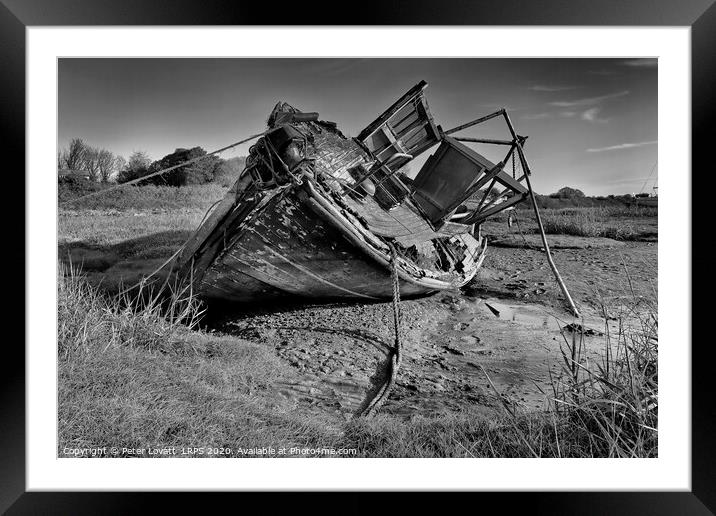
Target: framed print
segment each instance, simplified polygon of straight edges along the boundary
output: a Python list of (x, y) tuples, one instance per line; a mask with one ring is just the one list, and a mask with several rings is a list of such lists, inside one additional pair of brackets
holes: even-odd
[[(599, 513), (709, 514), (715, 506), (708, 346), (694, 345), (692, 321), (707, 304), (692, 299), (692, 238), (708, 215), (692, 216), (692, 190), (706, 164), (716, 9), (708, 2), (576, 2), (569, 6), (475, 3), (362, 6), (348, 27), (298, 9), (280, 12), (220, 2), (160, 4), (6, 2), (0, 7), (5, 69), (3, 116), (8, 125), (7, 152), (25, 172), (25, 348), (4, 380), (3, 508), (17, 514), (54, 508), (125, 511), (149, 494), (83, 494), (79, 491), (470, 491), (497, 502), (516, 493), (532, 510)], [(367, 499), (351, 494), (354, 511), (367, 510)]]

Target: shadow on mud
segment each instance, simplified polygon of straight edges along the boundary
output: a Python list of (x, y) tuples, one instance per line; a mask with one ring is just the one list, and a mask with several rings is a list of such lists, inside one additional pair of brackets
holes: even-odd
[[(292, 313), (299, 309), (322, 308), (343, 308), (358, 305), (367, 306), (392, 302), (392, 299), (374, 300), (362, 300), (349, 301), (339, 298), (327, 298), (317, 299), (287, 294), (283, 297), (267, 300), (263, 302), (240, 303), (216, 300), (206, 300), (204, 303), (207, 309), (206, 313), (202, 321), (202, 327), (209, 330), (220, 330), (225, 324), (266, 314)], [(435, 293), (425, 293), (408, 296), (402, 296), (401, 300), (413, 300), (431, 297)]]

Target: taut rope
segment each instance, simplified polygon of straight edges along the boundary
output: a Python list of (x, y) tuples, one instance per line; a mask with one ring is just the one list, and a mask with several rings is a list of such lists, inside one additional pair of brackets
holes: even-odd
[(254, 135), (232, 144), (219, 149), (181, 163), (138, 178), (124, 183), (118, 184), (112, 187), (94, 192), (72, 199), (59, 203), (60, 206), (73, 203), (91, 197), (97, 196), (123, 187), (132, 185), (174, 170), (187, 165), (207, 158), (212, 155), (217, 154), (247, 142), (262, 136), (266, 133), (262, 132)]

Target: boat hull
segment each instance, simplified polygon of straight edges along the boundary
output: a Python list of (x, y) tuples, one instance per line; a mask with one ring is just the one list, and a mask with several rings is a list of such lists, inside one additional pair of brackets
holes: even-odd
[[(355, 236), (350, 235), (320, 209), (313, 197), (300, 187), (292, 186), (277, 193), (244, 221), (240, 229), (211, 262), (198, 283), (198, 291), (204, 298), (236, 302), (253, 302), (273, 300), (288, 296), (328, 299), (373, 300), (389, 299), (393, 294), (390, 265), (377, 254), (371, 255)], [(406, 296), (423, 294), (457, 285), (426, 278), (422, 280), (401, 271), (399, 283), (401, 295)]]

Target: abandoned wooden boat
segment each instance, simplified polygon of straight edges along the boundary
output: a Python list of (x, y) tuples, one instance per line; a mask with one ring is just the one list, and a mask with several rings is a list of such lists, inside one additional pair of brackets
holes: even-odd
[[(516, 135), (504, 109), (444, 133), (434, 122), (424, 95), (426, 83), (421, 81), (354, 138), (346, 138), (334, 123), (320, 120), (317, 113), (304, 113), (280, 101), (269, 115), (267, 131), (251, 146), (244, 171), (185, 247), (179, 259), (180, 273), (191, 281), (196, 292), (204, 298), (244, 302), (269, 300), (288, 295), (316, 298), (383, 299), (392, 297), (391, 260), (394, 255), (401, 295), (414, 295), (463, 286), (474, 277), (485, 256), (486, 243), (479, 230), (484, 219), (525, 199), (528, 192), (522, 181), (503, 170), (510, 157), (522, 156), (524, 137)], [(512, 132), (512, 139), (503, 141), (450, 137), (452, 133), (502, 115)], [(506, 145), (510, 149), (502, 161), (495, 165), (462, 141)], [(432, 147), (437, 147), (413, 180), (400, 169)]]

